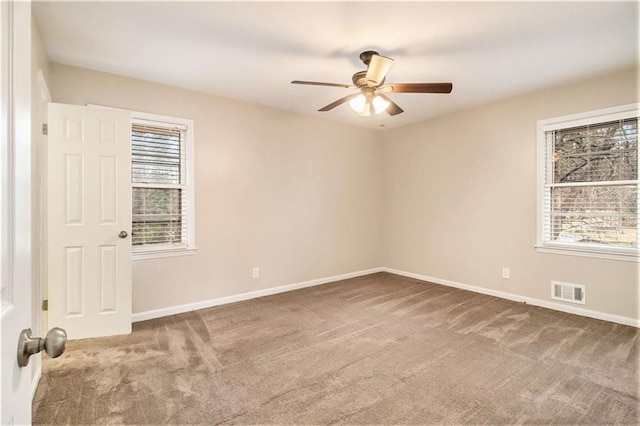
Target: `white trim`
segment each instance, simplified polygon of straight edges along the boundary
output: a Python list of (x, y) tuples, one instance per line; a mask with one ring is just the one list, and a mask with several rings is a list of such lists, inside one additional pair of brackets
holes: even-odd
[(195, 216), (196, 205), (195, 204), (195, 139), (195, 126), (193, 120), (186, 120), (182, 119), (183, 122), (187, 122), (186, 141), (186, 181), (188, 210), (187, 213), (187, 239), (188, 249), (196, 250)]
[(546, 119), (538, 121), (539, 128), (544, 132), (566, 128), (577, 127), (592, 124), (594, 118), (602, 118), (602, 122), (619, 120), (637, 117), (640, 113), (640, 103), (629, 104), (585, 112)]
[(412, 273), (391, 268), (383, 267), (383, 271), (403, 276), (433, 283), (466, 290), (478, 293), (541, 307), (563, 312), (582, 316), (640, 328), (640, 319), (637, 319), (610, 314), (600, 312), (549, 301), (527, 297), (500, 291), (438, 278)]
[(38, 85), (40, 92), (40, 101), (47, 103), (52, 101), (52, 97), (42, 69), (39, 69), (37, 75), (38, 81)]
[(169, 257), (193, 255), (196, 251), (196, 247), (191, 247), (189, 248), (184, 248), (168, 250), (146, 251), (135, 252), (134, 250), (132, 253), (132, 260), (135, 261)]
[[(45, 238), (47, 230), (46, 209), (46, 201), (47, 151), (46, 147), (47, 135), (44, 135), (42, 131), (37, 131), (37, 137), (36, 152), (40, 176), (38, 184), (39, 188), (38, 195), (39, 199), (38, 220), (39, 231), (37, 248), (39, 261), (37, 266), (38, 270), (38, 293), (34, 295), (38, 302), (38, 308), (44, 299), (44, 290), (47, 285), (47, 277), (44, 276), (46, 272), (46, 242)], [(48, 122), (48, 103), (53, 101), (42, 69), (39, 69), (37, 74), (38, 86), (40, 95), (38, 112), (39, 116), (33, 118), (38, 120), (39, 125), (41, 126)], [(46, 330), (47, 320), (45, 311), (37, 308), (36, 319), (36, 324), (34, 324), (34, 330), (37, 335), (43, 335), (42, 330)]]
[(132, 322), (137, 322), (206, 308), (272, 295), (304, 288), (367, 275), (375, 273), (381, 272), (386, 268), (374, 268), (365, 270), (322, 278), (291, 284), (259, 290), (213, 299), (181, 305), (164, 308), (136, 313), (132, 314)]
[(132, 121), (137, 121), (142, 124), (161, 125), (165, 126), (168, 124), (172, 124), (177, 125), (185, 130), (193, 131), (193, 125), (194, 121), (190, 119), (183, 118), (170, 116), (161, 115), (153, 113), (142, 112), (136, 111), (131, 111)]
[(547, 245), (545, 246), (536, 246), (535, 249), (540, 253), (585, 257), (609, 260), (624, 261), (640, 263), (640, 259), (638, 252), (620, 253), (590, 250), (583, 250), (578, 248), (555, 246)]
[(536, 241), (535, 248), (544, 247), (544, 228), (545, 204), (546, 178), (545, 174), (546, 170), (546, 153), (547, 147), (545, 133), (542, 128), (541, 122), (537, 122), (536, 145), (536, 199)]
[[(31, 386), (31, 399), (32, 403), (40, 381), (42, 373), (42, 364), (40, 359), (38, 365), (36, 368), (34, 376), (32, 377)], [(35, 355), (39, 357), (42, 355), (40, 354)]]

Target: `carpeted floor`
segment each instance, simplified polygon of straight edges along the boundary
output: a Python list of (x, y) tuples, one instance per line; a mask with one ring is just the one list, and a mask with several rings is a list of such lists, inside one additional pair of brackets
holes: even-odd
[(43, 375), (34, 400), (33, 423), (222, 424), (487, 424), (639, 423), (639, 371), (640, 331), (634, 328), (557, 312), (385, 273), (377, 274), (135, 324), (132, 335), (70, 342), (63, 357), (45, 361)]

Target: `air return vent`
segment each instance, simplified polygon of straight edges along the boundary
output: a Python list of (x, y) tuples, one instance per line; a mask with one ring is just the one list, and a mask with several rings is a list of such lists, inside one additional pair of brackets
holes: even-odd
[(552, 281), (551, 284), (552, 295), (552, 299), (562, 300), (562, 301), (580, 304), (585, 304), (585, 286), (567, 283)]

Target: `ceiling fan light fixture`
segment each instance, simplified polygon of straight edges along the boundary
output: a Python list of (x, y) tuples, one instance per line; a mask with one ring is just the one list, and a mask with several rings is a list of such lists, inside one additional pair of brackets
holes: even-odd
[(372, 115), (372, 106), (369, 100), (370, 99), (367, 99), (364, 105), (364, 108), (360, 111), (356, 111), (356, 113), (360, 116), (364, 117), (368, 117)]
[(352, 110), (357, 113), (360, 114), (364, 113), (366, 108), (367, 99), (364, 94), (360, 94), (354, 98), (350, 100), (349, 104)]
[(372, 115), (371, 109), (371, 105), (370, 104), (366, 104), (365, 109), (363, 112), (358, 113), (358, 115), (364, 117), (368, 117)]
[(375, 114), (379, 114), (383, 112), (389, 107), (390, 104), (391, 103), (380, 96), (375, 96), (372, 101), (373, 106), (374, 108)]
[(363, 94), (363, 93), (350, 100), (349, 104), (352, 110), (361, 116), (368, 117), (374, 114), (379, 114), (385, 111), (390, 104), (387, 100), (379, 96), (371, 96), (371, 94)]
[(338, 106), (348, 102), (352, 110), (359, 115), (365, 117), (386, 112), (391, 116), (395, 116), (404, 112), (395, 102), (382, 93), (438, 93), (447, 94), (452, 92), (453, 83), (398, 83), (385, 85), (386, 76), (395, 60), (382, 56), (374, 51), (365, 51), (360, 54), (360, 58), (367, 67), (366, 71), (359, 71), (352, 75), (352, 84), (342, 84), (311, 81), (293, 80), (291, 84), (301, 84), (319, 86), (340, 87), (350, 89), (359, 89), (360, 93), (353, 93), (343, 97), (319, 109), (320, 112), (330, 111)]

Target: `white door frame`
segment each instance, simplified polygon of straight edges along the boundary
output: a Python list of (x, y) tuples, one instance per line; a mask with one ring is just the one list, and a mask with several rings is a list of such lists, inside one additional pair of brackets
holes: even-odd
[[(41, 127), (47, 122), (47, 117), (48, 105), (52, 99), (43, 71), (39, 69), (38, 74), (39, 106), (39, 112), (38, 123), (40, 128), (38, 134), (38, 166), (39, 170), (38, 189), (39, 207), (38, 212), (39, 216), (38, 220), (39, 234), (37, 251), (38, 263), (38, 276), (40, 293), (37, 296), (38, 305), (48, 298), (47, 265), (46, 263), (46, 230), (47, 216), (46, 202), (47, 152), (46, 148), (47, 136), (41, 131)], [(48, 330), (48, 316), (46, 311), (38, 308), (37, 320), (41, 330)]]

